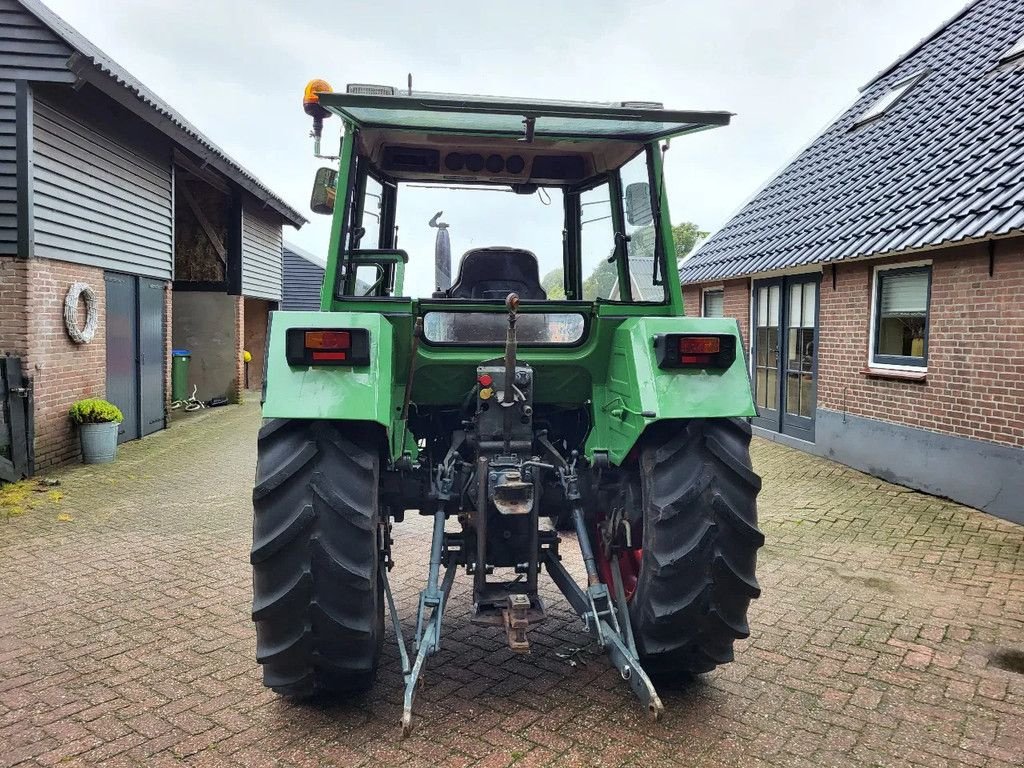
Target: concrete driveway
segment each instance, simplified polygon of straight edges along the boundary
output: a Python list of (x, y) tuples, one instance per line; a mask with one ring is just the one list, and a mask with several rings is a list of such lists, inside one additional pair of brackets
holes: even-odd
[[(211, 411), (140, 442), (124, 446), (115, 466), (62, 470), (60, 488), (9, 493), (0, 510), (0, 765), (54, 765), (427, 766), (645, 765), (1021, 766), (1024, 760), (1024, 529), (950, 503), (909, 491), (778, 445), (756, 441), (753, 458), (765, 481), (759, 509), (767, 541), (758, 570), (764, 593), (751, 610), (752, 637), (737, 647), (737, 661), (688, 687), (662, 692), (667, 711), (661, 723), (651, 723), (601, 655), (573, 669), (555, 654), (588, 642), (564, 602), (549, 590), (550, 620), (533, 634), (533, 654), (512, 656), (497, 631), (470, 626), (465, 579), (457, 582), (445, 631), (445, 650), (430, 660), (413, 737), (400, 740), (401, 682), (395, 646), (389, 642), (378, 687), (364, 699), (325, 709), (287, 703), (261, 687), (250, 618), (250, 503), (259, 410), (248, 405)], [(398, 528), (393, 582), (408, 631), (424, 572), (430, 525), (417, 516)]]

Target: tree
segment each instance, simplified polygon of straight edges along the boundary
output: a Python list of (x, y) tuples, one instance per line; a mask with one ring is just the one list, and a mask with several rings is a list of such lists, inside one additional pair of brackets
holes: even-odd
[(566, 298), (564, 287), (564, 272), (562, 268), (557, 268), (547, 273), (543, 278), (541, 284), (549, 300), (561, 300)]
[(583, 298), (591, 301), (598, 297), (608, 298), (618, 277), (616, 262), (602, 260), (589, 276), (583, 282)]
[(687, 256), (692, 250), (698, 241), (707, 236), (709, 232), (700, 230), (697, 225), (691, 222), (683, 222), (676, 225), (672, 228), (677, 260), (681, 260)]
[[(616, 263), (603, 260), (584, 281), (583, 290), (583, 299), (592, 300), (598, 296), (609, 297), (618, 276)], [(692, 222), (682, 222), (672, 228), (677, 260), (681, 260), (691, 252), (697, 242), (708, 234)], [(631, 257), (635, 259), (652, 258), (655, 250), (655, 233), (653, 225), (634, 230), (630, 235), (630, 243), (629, 248)], [(557, 270), (561, 282), (561, 270)]]

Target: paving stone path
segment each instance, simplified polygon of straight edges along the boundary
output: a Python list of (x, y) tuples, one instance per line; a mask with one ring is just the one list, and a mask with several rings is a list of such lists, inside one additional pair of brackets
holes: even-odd
[[(752, 637), (737, 647), (737, 661), (686, 687), (662, 692), (667, 714), (659, 724), (647, 720), (619, 676), (599, 654), (574, 668), (555, 655), (588, 642), (556, 591), (546, 590), (551, 618), (532, 634), (533, 654), (511, 655), (498, 631), (469, 626), (466, 579), (456, 581), (442, 652), (431, 659), (418, 704), (416, 733), (400, 740), (401, 680), (394, 643), (389, 643), (377, 688), (367, 697), (328, 709), (292, 704), (262, 688), (254, 654), (248, 557), (258, 409), (248, 405), (205, 412), (149, 438), (123, 447), (116, 465), (57, 472), (61, 487), (0, 496), (0, 766), (43, 765), (436, 766), (666, 766), (1024, 766), (1024, 529), (951, 503), (909, 491), (779, 445), (756, 440), (753, 460), (765, 480), (759, 510), (767, 541), (758, 569), (764, 595), (751, 610)], [(411, 516), (397, 531), (393, 580), (408, 635), (417, 593), (425, 574), (429, 529), (426, 518)], [(580, 569), (570, 540), (563, 548), (571, 568)]]

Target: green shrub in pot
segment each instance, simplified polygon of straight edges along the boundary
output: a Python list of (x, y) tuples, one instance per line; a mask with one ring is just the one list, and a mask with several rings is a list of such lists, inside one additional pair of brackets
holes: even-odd
[(78, 401), (70, 409), (69, 416), (79, 427), (83, 463), (89, 464), (110, 462), (115, 459), (117, 447), (118, 426), (123, 420), (123, 414), (116, 406), (102, 399), (91, 398)]

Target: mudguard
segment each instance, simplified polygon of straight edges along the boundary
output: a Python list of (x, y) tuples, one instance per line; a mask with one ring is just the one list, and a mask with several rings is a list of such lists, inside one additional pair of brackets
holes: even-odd
[[(369, 421), (381, 424), (391, 435), (397, 416), (393, 369), (393, 328), (384, 316), (378, 313), (277, 311), (272, 314), (267, 345), (263, 418), (288, 418)], [(286, 331), (290, 328), (335, 329), (364, 328), (370, 331), (370, 364), (366, 366), (292, 366), (288, 364), (285, 352)]]
[[(617, 465), (623, 461), (646, 428), (653, 423), (675, 419), (756, 416), (747, 364), (737, 320), (726, 318), (646, 317), (626, 320), (615, 330), (606, 382), (594, 387), (592, 410), (593, 426), (585, 447), (586, 456), (592, 460), (595, 452), (606, 451), (611, 463)], [(728, 334), (736, 337), (737, 357), (728, 369), (717, 371), (690, 369), (663, 370), (658, 367), (653, 342), (655, 335), (668, 332)]]

